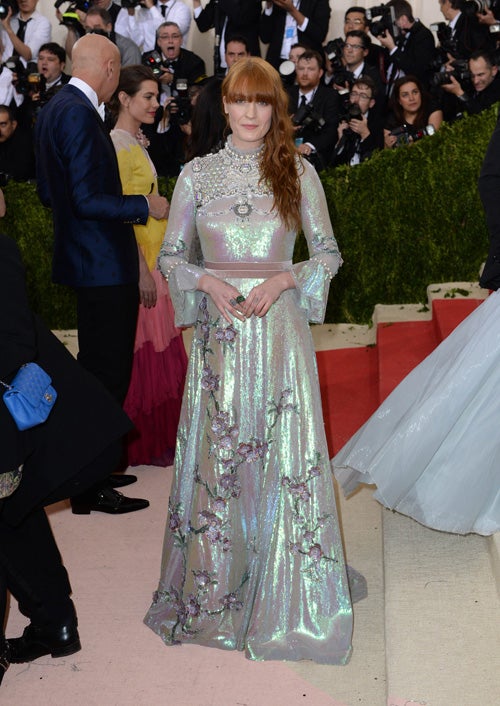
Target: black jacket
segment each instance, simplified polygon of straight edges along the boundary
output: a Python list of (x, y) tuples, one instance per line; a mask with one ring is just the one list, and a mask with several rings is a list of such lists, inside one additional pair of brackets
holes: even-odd
[[(299, 9), (309, 21), (304, 32), (297, 30), (298, 42), (309, 48), (317, 51), (323, 56), (322, 45), (327, 35), (331, 11), (329, 0), (301, 0)], [(269, 45), (265, 59), (277, 69), (282, 61), (280, 56), (284, 33), (287, 13), (274, 5), (272, 14), (267, 16), (263, 10), (261, 15), (260, 26), (260, 37), (263, 42)]]
[(216, 30), (220, 37), (226, 20), (225, 41), (233, 35), (241, 35), (246, 38), (252, 55), (260, 56), (259, 33), (259, 23), (261, 8), (261, 0), (217, 0), (210, 0), (195, 21), (200, 32), (205, 32), (215, 26), (216, 14), (215, 9), (217, 4), (219, 9), (218, 20)]
[[(304, 142), (312, 144), (316, 151), (319, 163), (314, 163), (316, 167), (321, 169), (326, 167), (331, 157), (332, 150), (337, 140), (337, 130), (339, 119), (340, 102), (338, 93), (333, 89), (320, 84), (313, 97), (312, 101), (313, 111), (323, 118), (325, 122), (324, 126), (318, 130), (311, 125), (298, 132), (297, 136), (302, 138)], [(289, 98), (289, 112), (293, 115), (297, 112), (299, 100), (299, 87), (295, 85), (288, 88)]]
[(393, 64), (406, 75), (416, 75), (427, 87), (432, 71), (431, 64), (435, 56), (436, 50), (434, 38), (432, 32), (419, 21), (416, 20), (408, 36), (405, 41), (400, 43), (395, 52), (387, 57), (388, 65)]
[[(24, 269), (16, 242), (0, 233), (0, 295), (3, 303), (0, 309), (0, 379), (9, 384), (21, 365), (34, 360), (51, 376), (58, 398), (46, 422), (36, 427), (20, 432), (0, 398), (0, 422), (2, 451), (0, 455), (0, 472), (12, 471), (24, 462), (23, 477), (20, 486), (3, 504), (3, 518), (10, 524), (15, 524), (59, 487), (77, 474), (112, 443), (124, 435), (132, 426), (127, 416), (100, 383), (77, 362), (64, 346), (31, 311), (26, 294)], [(88, 479), (93, 482), (101, 479)]]

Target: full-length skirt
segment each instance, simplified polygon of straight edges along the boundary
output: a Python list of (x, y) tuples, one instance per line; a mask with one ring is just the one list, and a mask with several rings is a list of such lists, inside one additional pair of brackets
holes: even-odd
[[(323, 663), (342, 664), (348, 661), (351, 649), (352, 611), (323, 422), (314, 348), (305, 312), (299, 308), (296, 290), (285, 291), (265, 316), (226, 324), (208, 297), (202, 300), (195, 331), (178, 434), (174, 479), (169, 504), (160, 581), (145, 621), (167, 644), (190, 642), (219, 648), (244, 650), (250, 659), (311, 660)], [(231, 280), (245, 296), (260, 279)]]
[(500, 313), (500, 291), (492, 295), (452, 332), (425, 360), (406, 377), (365, 424), (338, 453), (333, 460), (335, 474), (347, 495), (361, 483), (375, 483), (377, 487), (374, 497), (387, 507), (409, 516), (434, 529), (463, 534), (472, 532), (488, 535), (500, 530)]
[(174, 324), (174, 312), (166, 281), (158, 270), (152, 270), (152, 274), (157, 288), (157, 302), (155, 307), (147, 308), (140, 304), (137, 325), (131, 379), (124, 407), (136, 428), (129, 433), (126, 444), (127, 464), (132, 466), (143, 465), (167, 466), (173, 464), (177, 429), (180, 414), (187, 363), (187, 358), (181, 332)]

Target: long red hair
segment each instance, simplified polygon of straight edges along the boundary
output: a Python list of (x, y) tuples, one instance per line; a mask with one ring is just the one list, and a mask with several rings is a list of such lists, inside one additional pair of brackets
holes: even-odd
[(252, 57), (245, 59), (241, 59), (232, 66), (222, 84), (222, 96), (228, 104), (241, 100), (265, 102), (271, 105), (273, 109), (270, 128), (264, 138), (264, 147), (261, 154), (260, 164), (261, 178), (271, 188), (274, 200), (273, 206), (287, 227), (299, 229), (301, 224), (300, 204), (301, 200), (301, 190), (299, 174), (299, 161), (294, 142), (294, 131), (288, 111), (288, 96), (284, 89), (278, 72), (267, 62), (257, 57)]

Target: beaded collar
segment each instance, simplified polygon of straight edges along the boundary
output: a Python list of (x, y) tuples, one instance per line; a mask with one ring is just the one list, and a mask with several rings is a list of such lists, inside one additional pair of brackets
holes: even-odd
[(225, 148), (232, 158), (236, 159), (240, 161), (257, 161), (257, 159), (260, 155), (264, 148), (264, 144), (250, 150), (242, 150), (235, 147), (232, 139), (232, 135), (228, 135), (226, 143)]

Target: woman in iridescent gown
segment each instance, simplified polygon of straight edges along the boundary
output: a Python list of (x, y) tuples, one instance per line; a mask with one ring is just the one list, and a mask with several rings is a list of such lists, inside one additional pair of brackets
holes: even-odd
[[(187, 163), (176, 184), (165, 241), (160, 252), (160, 266), (169, 283), (178, 325), (195, 325), (180, 423), (159, 585), (145, 621), (168, 645), (186, 642), (244, 651), (252, 659), (312, 660), (332, 664), (346, 664), (351, 652), (352, 610), (323, 423), (315, 355), (308, 321), (322, 322), (330, 281), (342, 262), (332, 230), (322, 186), (314, 169), (296, 155), (286, 99), (278, 73), (260, 58), (237, 61), (225, 79), (222, 88), (224, 110), (231, 133), (223, 150)], [(292, 266), (294, 242), (302, 226), (310, 251), (310, 260)], [(189, 252), (195, 234), (200, 239), (204, 266), (190, 265)]]

